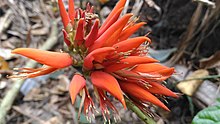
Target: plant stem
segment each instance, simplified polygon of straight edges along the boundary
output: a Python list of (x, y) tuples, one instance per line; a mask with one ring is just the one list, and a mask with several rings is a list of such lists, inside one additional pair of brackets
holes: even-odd
[[(17, 80), (14, 80), (11, 89), (9, 89), (2, 101), (0, 105), (0, 124), (5, 124), (6, 122), (5, 118), (8, 112), (11, 108), (11, 106), (12, 106), (15, 99), (19, 91), (25, 80), (21, 79)], [(53, 22), (51, 30), (51, 33), (48, 39), (47, 40), (40, 49), (45, 50), (51, 49), (57, 42), (58, 31), (57, 27), (57, 23), (55, 22)], [(34, 68), (37, 64), (38, 63), (32, 60), (30, 60), (26, 63), (25, 67), (32, 68)]]
[(177, 82), (177, 83), (185, 81), (197, 80), (201, 80), (210, 79), (220, 78), (220, 75), (209, 75), (211, 76), (207, 76), (199, 78), (195, 78), (182, 80)]
[(145, 114), (135, 105), (127, 98), (125, 97), (126, 104), (128, 108), (132, 110), (135, 114), (136, 113), (137, 116), (143, 121), (147, 124), (155, 124), (157, 123), (153, 120), (154, 119)]

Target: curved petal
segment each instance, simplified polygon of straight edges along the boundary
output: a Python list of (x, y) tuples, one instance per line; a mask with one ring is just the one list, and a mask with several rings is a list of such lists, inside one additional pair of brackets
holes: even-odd
[(83, 43), (84, 39), (84, 20), (85, 22), (84, 18), (80, 18), (80, 21), (79, 19), (77, 26), (78, 24), (76, 32), (75, 40), (77, 43), (77, 45), (81, 45)]
[(112, 19), (110, 18), (114, 18), (113, 17), (117, 12), (120, 8), (124, 7), (125, 4), (127, 0), (119, 0), (119, 1), (111, 12), (106, 19), (106, 20), (102, 25), (102, 27), (106, 27), (104, 26)]
[(146, 89), (147, 90), (152, 93), (155, 94), (163, 95), (168, 96), (169, 96), (173, 97), (178, 98), (178, 95), (177, 95), (167, 88), (156, 82), (150, 82), (148, 83), (152, 86)]
[(150, 102), (168, 111), (170, 110), (156, 97), (149, 92), (138, 85), (134, 83), (126, 82), (121, 82), (119, 83), (124, 93), (125, 92), (127, 94), (137, 98), (137, 99)]
[[(133, 14), (127, 14), (125, 15), (117, 21), (104, 32), (94, 43), (89, 49), (88, 51), (90, 52), (98, 48), (103, 47), (103, 45), (113, 42), (118, 38), (120, 33), (121, 33), (121, 31), (127, 23), (130, 18)], [(106, 46), (108, 46), (107, 44)]]
[(63, 34), (64, 38), (64, 41), (68, 47), (69, 45), (70, 47), (71, 43), (69, 39), (68, 40), (68, 35), (66, 31), (67, 30), (62, 29)]
[(82, 88), (86, 86), (86, 80), (79, 74), (75, 74), (72, 79), (70, 83), (69, 90), (70, 95), (72, 103), (73, 105), (74, 103), (77, 95), (80, 91), (80, 90), (84, 89)]
[(13, 49), (12, 53), (19, 54), (34, 60), (42, 64), (43, 64), (56, 68), (62, 68), (72, 65), (73, 61), (72, 57), (67, 53), (63, 53), (47, 51), (31, 48), (18, 48), (14, 50)]
[(70, 21), (68, 14), (65, 8), (62, 0), (58, 0), (59, 10), (60, 8), (60, 13), (65, 30), (68, 25)]
[(112, 47), (102, 47), (104, 48), (100, 48), (93, 51), (86, 56), (84, 60), (83, 67), (87, 70), (91, 70), (93, 67), (93, 61), (98, 61), (96, 62), (102, 63), (106, 56), (115, 51), (116, 50)]
[(69, 17), (72, 22), (73, 24), (74, 22), (75, 14), (74, 1), (75, 0), (69, 0), (69, 8), (68, 13)]
[(132, 71), (137, 72), (147, 73), (151, 72), (155, 72), (159, 70), (167, 69), (169, 68), (165, 66), (158, 63), (149, 63), (147, 64), (140, 64), (136, 66), (136, 67), (132, 69)]
[[(119, 42), (127, 39), (128, 38), (142, 26), (147, 23), (143, 22), (139, 22), (141, 23), (138, 23), (132, 26), (127, 28), (124, 30), (122, 32), (119, 37)], [(150, 39), (147, 40), (150, 41)]]
[(133, 66), (137, 64), (141, 64), (148, 63), (158, 62), (159, 61), (149, 57), (147, 57), (133, 56), (129, 56), (125, 58), (120, 60), (121, 61), (114, 64), (112, 64), (106, 67), (105, 70), (107, 72), (114, 72), (119, 70), (122, 69)]
[(117, 21), (123, 9), (124, 8), (121, 8), (118, 10), (117, 11), (111, 19), (110, 17), (110, 20), (103, 23), (106, 23), (106, 25), (103, 24), (100, 28), (98, 33), (98, 37), (99, 37), (113, 24)]
[(136, 66), (136, 67), (131, 70), (131, 71), (139, 73), (143, 73), (144, 75), (144, 73), (152, 75), (160, 75), (160, 78), (157, 78), (157, 80), (165, 80), (173, 74), (175, 70), (174, 68), (170, 68), (157, 63), (150, 63), (148, 64), (140, 64)]
[(99, 19), (96, 19), (92, 28), (90, 32), (87, 36), (85, 41), (85, 45), (87, 48), (94, 44), (94, 42), (97, 38), (98, 32), (99, 28), (98, 30), (99, 26)]
[(91, 80), (94, 86), (96, 86), (98, 88), (105, 90), (110, 93), (121, 102), (125, 109), (126, 107), (126, 106), (124, 98), (122, 92), (118, 83), (116, 79), (111, 75), (107, 73), (100, 71), (94, 71), (96, 72), (92, 72), (91, 76)]
[(119, 52), (126, 52), (130, 50), (135, 49), (140, 46), (140, 45), (146, 41), (147, 41), (147, 37), (134, 37), (136, 38), (131, 38), (118, 43), (113, 45), (114, 48), (116, 48), (116, 51)]

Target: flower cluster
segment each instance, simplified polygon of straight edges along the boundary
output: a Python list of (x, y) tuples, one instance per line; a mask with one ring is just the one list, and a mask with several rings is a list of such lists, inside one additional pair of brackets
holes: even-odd
[(100, 103), (100, 108), (103, 116), (106, 120), (110, 118), (110, 113), (108, 109), (110, 109), (117, 114), (117, 110), (108, 97), (107, 92), (116, 98), (126, 109), (125, 96), (143, 111), (145, 111), (148, 106), (153, 104), (169, 111), (169, 109), (157, 98), (162, 98), (165, 96), (178, 97), (177, 95), (162, 85), (161, 83), (172, 75), (174, 71), (174, 68), (170, 68), (162, 65), (156, 60), (147, 56), (147, 49), (148, 45), (152, 41), (146, 36), (130, 38), (129, 37), (146, 23), (142, 22), (136, 23), (137, 18), (133, 17), (132, 13), (126, 14), (120, 17), (120, 15), (127, 0), (120, 0), (109, 15), (103, 24), (101, 26), (97, 15), (93, 13), (94, 8), (89, 5), (87, 6), (86, 10), (79, 9), (75, 9), (73, 0), (69, 0), (69, 6), (68, 13), (65, 9), (62, 0), (58, 0), (58, 4), (60, 9), (60, 13), (64, 27), (63, 32), (65, 42), (69, 49), (68, 53), (61, 53), (41, 50), (30, 48), (18, 48), (12, 51), (12, 53), (19, 54), (34, 60), (44, 65), (39, 69), (24, 68), (20, 68), (18, 74), (10, 76), (13, 78), (32, 78), (37, 76), (44, 75), (69, 66), (78, 66), (82, 67), (82, 73), (75, 73), (69, 86), (69, 91), (73, 105), (77, 95), (81, 91), (82, 103), (84, 103), (84, 112), (90, 120), (90, 115), (94, 115), (95, 107), (92, 99), (86, 87), (86, 82), (90, 82), (92, 83), (95, 95)]

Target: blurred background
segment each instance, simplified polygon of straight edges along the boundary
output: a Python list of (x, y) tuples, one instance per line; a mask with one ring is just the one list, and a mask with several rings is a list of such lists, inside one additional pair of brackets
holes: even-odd
[[(139, 21), (147, 22), (148, 23), (135, 33), (136, 36), (148, 34), (152, 41), (149, 50), (149, 55), (161, 61), (162, 64), (176, 68), (176, 73), (169, 79), (165, 85), (180, 95), (179, 99), (168, 98), (164, 102), (172, 112), (165, 111), (159, 108), (151, 108), (157, 115), (156, 120), (158, 124), (185, 124), (192, 123), (197, 123), (199, 119), (211, 120), (210, 123), (218, 122), (220, 118), (219, 99), (220, 95), (219, 90), (220, 64), (220, 1), (218, 0), (127, 0), (123, 13), (133, 12), (135, 16), (139, 17)], [(68, 85), (72, 76), (77, 70), (73, 68), (67, 68), (48, 75), (26, 80), (16, 79), (8, 79), (7, 76), (13, 74), (13, 68), (17, 68), (26, 66), (33, 67), (40, 67), (40, 65), (23, 57), (10, 54), (11, 50), (20, 47), (27, 47), (45, 49), (55, 51), (66, 50), (63, 40), (63, 36), (61, 29), (63, 28), (57, 3), (57, 0), (0, 0), (0, 115), (5, 115), (5, 120), (0, 120), (0, 124), (4, 122), (8, 124), (66, 124), (89, 123), (83, 114), (78, 122), (77, 117), (80, 101), (79, 96), (75, 105), (71, 105), (68, 90)], [(88, 1), (95, 7), (95, 11), (103, 22), (118, 0), (75, 0), (76, 7), (85, 8)], [(118, 109), (121, 119), (120, 123), (138, 124), (143, 123), (131, 110), (124, 110), (120, 103), (113, 99), (113, 102)], [(91, 123), (103, 123), (103, 119), (100, 112)], [(201, 109), (209, 114), (207, 115), (199, 113), (202, 116), (198, 117), (198, 113)], [(68, 7), (68, 0), (63, 0), (67, 9)], [(208, 111), (210, 107), (215, 113)], [(93, 102), (98, 106), (98, 101)]]

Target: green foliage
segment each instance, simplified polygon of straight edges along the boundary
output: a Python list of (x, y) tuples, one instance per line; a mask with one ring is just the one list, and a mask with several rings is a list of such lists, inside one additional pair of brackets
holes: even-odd
[(218, 98), (217, 101), (218, 101), (217, 105), (213, 106), (211, 106), (199, 112), (194, 118), (192, 122), (192, 124), (220, 124), (220, 98)]

